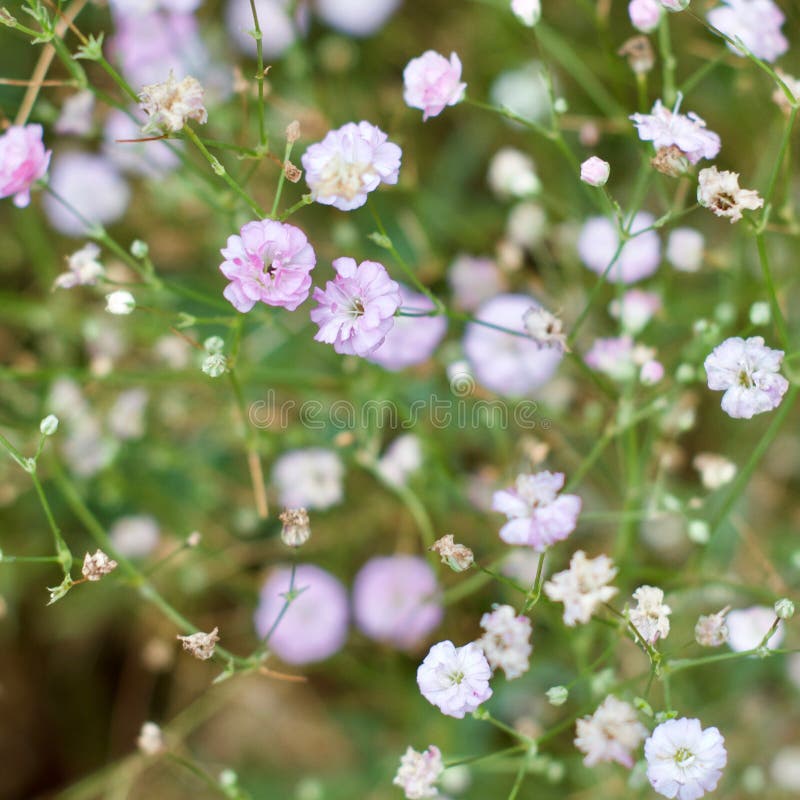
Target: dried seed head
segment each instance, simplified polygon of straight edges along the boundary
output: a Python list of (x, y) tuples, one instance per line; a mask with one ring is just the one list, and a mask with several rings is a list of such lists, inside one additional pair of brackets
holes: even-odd
[(634, 73), (641, 74), (649, 72), (653, 67), (655, 63), (655, 56), (649, 39), (645, 36), (634, 36), (626, 41), (618, 51), (618, 55), (626, 57), (629, 65)]
[(111, 559), (102, 551), (98, 549), (93, 556), (86, 552), (82, 568), (82, 574), (85, 579), (89, 581), (98, 581), (105, 575), (109, 574), (118, 566), (117, 562)]
[(300, 139), (301, 133), (301, 129), (299, 121), (294, 120), (287, 126), (286, 131), (286, 138), (288, 143), (293, 143)]
[(286, 177), (291, 183), (298, 183), (302, 176), (302, 171), (287, 159), (284, 164), (284, 170)]
[(442, 562), (446, 564), (455, 572), (461, 572), (471, 567), (474, 562), (474, 555), (471, 549), (463, 545), (455, 543), (453, 535), (447, 535), (441, 537), (428, 549), (439, 554)]
[(190, 653), (195, 657), (201, 660), (206, 660), (212, 657), (214, 653), (216, 643), (219, 641), (218, 628), (216, 627), (209, 633), (199, 632), (186, 636), (177, 635), (177, 638), (182, 641), (184, 650)]
[(652, 166), (661, 173), (671, 177), (678, 177), (688, 172), (690, 163), (685, 153), (679, 149), (675, 144), (668, 147), (659, 148), (655, 156), (651, 161)]
[(297, 509), (286, 509), (278, 516), (283, 526), (281, 533), (281, 539), (284, 544), (291, 547), (299, 547), (305, 543), (310, 537), (310, 526), (308, 513), (304, 507)]

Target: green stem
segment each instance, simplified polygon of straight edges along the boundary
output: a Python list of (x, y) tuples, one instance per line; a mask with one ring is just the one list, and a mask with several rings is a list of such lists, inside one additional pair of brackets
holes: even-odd
[(789, 351), (790, 347), (789, 336), (787, 324), (780, 307), (775, 286), (770, 268), (766, 244), (763, 232), (756, 233), (756, 243), (763, 276), (767, 289), (773, 317), (777, 328), (780, 341), (782, 346), (785, 351)]
[(257, 72), (256, 77), (258, 85), (258, 101), (259, 111), (258, 115), (259, 133), (259, 142), (262, 147), (267, 147), (267, 137), (265, 123), (264, 67), (262, 33), (259, 21), (255, 0), (250, 0), (250, 4), (254, 25), (254, 30), (256, 42), (257, 58)]
[(53, 535), (56, 552), (58, 560), (61, 565), (65, 577), (69, 577), (73, 559), (72, 553), (66, 543), (56, 522), (40, 481), (35, 471), (31, 471), (30, 475), (40, 502), (48, 521), (48, 523)]
[(677, 96), (675, 85), (675, 76), (676, 60), (672, 51), (669, 24), (670, 13), (662, 13), (658, 31), (659, 48), (662, 62), (662, 92), (664, 104), (671, 108), (675, 103)]

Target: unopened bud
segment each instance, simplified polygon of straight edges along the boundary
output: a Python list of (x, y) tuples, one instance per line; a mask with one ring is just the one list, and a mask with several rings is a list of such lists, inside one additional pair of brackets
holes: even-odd
[(202, 363), (201, 368), (204, 373), (210, 377), (215, 378), (219, 377), (228, 371), (228, 364), (227, 359), (223, 354), (215, 353), (207, 356)]
[(286, 127), (286, 138), (288, 143), (293, 143), (300, 139), (301, 135), (301, 129), (299, 121), (294, 120)]
[(130, 248), (131, 254), (136, 258), (141, 260), (147, 257), (149, 253), (149, 247), (147, 243), (138, 239), (132, 242)]
[(152, 756), (158, 754), (164, 750), (165, 746), (162, 730), (155, 722), (145, 722), (142, 726), (140, 733), (137, 739), (137, 747), (143, 754)]
[(59, 420), (55, 415), (51, 414), (40, 421), (40, 431), (43, 436), (51, 436), (56, 433), (59, 425)]
[(775, 612), (778, 618), (786, 620), (794, 616), (795, 612), (795, 605), (789, 598), (781, 598), (774, 605)]
[(546, 691), (546, 696), (550, 704), (556, 706), (562, 705), (567, 701), (569, 693), (568, 688), (562, 685), (552, 687)]

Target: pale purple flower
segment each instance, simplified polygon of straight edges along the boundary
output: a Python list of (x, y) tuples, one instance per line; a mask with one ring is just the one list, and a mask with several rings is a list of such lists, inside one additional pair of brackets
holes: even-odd
[(310, 145), (301, 159), (307, 182), (314, 200), (319, 203), (333, 206), (345, 212), (365, 205), (368, 193), (375, 190), (381, 183), (397, 184), (402, 152), (397, 145), (389, 141), (387, 134), (367, 121), (348, 123), (338, 129), (330, 131), (321, 142)]
[(30, 124), (23, 126), (10, 126), (0, 138), (0, 198), (13, 196), (13, 204), (21, 209), (30, 203), (30, 189), (33, 184), (45, 176), (50, 161), (51, 151), (46, 151), (42, 140), (43, 130), (41, 125)]
[(700, 720), (681, 718), (668, 720), (658, 725), (645, 743), (644, 750), (647, 763), (647, 776), (654, 790), (663, 796), (680, 800), (696, 800), (716, 788), (727, 761), (727, 754), (724, 744), (724, 739), (716, 727), (702, 729)]
[(687, 272), (695, 272), (699, 270), (702, 264), (705, 244), (705, 240), (703, 234), (696, 230), (689, 228), (676, 228), (670, 233), (667, 244), (666, 259), (676, 270)]
[(425, 800), (439, 796), (438, 791), (434, 785), (444, 770), (440, 751), (436, 746), (430, 745), (425, 752), (418, 752), (409, 746), (401, 759), (400, 766), (392, 783), (402, 788), (408, 800)]
[(486, 613), (481, 617), (480, 626), (486, 631), (477, 642), (482, 648), (493, 670), (502, 669), (508, 680), (516, 679), (528, 671), (530, 655), (533, 649), (530, 641), (531, 635), (531, 621), (526, 615), (518, 614), (510, 605), (495, 605), (491, 613)]
[(394, 323), (394, 315), (401, 303), (400, 286), (391, 279), (383, 265), (372, 261), (365, 261), (358, 265), (353, 258), (342, 257), (333, 261), (333, 266), (337, 274), (335, 280), (327, 282), (325, 290), (315, 287), (313, 298), (319, 305), (310, 312), (310, 318), (320, 327), (314, 340), (332, 344), (338, 353), (365, 357), (375, 352), (383, 342)]
[(277, 488), (281, 505), (287, 508), (302, 508), (324, 510), (341, 502), (344, 494), (343, 483), (345, 467), (336, 451), (313, 447), (289, 451), (280, 456), (273, 465), (272, 479)]
[(369, 638), (406, 650), (416, 648), (441, 621), (443, 614), (439, 588), (434, 571), (425, 559), (409, 555), (394, 555), (386, 557), (376, 557), (369, 560), (356, 575), (353, 586), (353, 604), (355, 620), (358, 627)]
[(392, 486), (399, 487), (406, 485), (411, 475), (418, 471), (422, 465), (423, 459), (422, 445), (419, 437), (411, 433), (407, 433), (399, 436), (393, 440), (384, 453), (375, 463), (376, 471), (384, 482)]
[(634, 763), (633, 752), (647, 736), (647, 730), (637, 717), (636, 709), (628, 703), (618, 699), (612, 695), (608, 695), (591, 716), (587, 716), (577, 720), (575, 745), (585, 756), (582, 763), (591, 768), (602, 762), (616, 762), (630, 769)]
[(702, 159), (714, 159), (719, 152), (721, 145), (720, 137), (715, 133), (706, 129), (706, 122), (693, 112), (686, 115), (678, 113), (677, 108), (673, 111), (667, 109), (659, 98), (655, 103), (650, 114), (633, 113), (630, 117), (638, 131), (640, 139), (644, 141), (652, 141), (656, 149), (676, 147), (684, 153), (691, 164), (695, 164)]
[(610, 173), (610, 164), (596, 156), (591, 156), (582, 163), (580, 169), (580, 180), (594, 187), (602, 187), (607, 183)]
[(566, 539), (576, 526), (582, 503), (580, 496), (568, 494), (559, 494), (564, 485), (565, 474), (544, 471), (534, 474), (522, 474), (517, 477), (514, 487), (495, 492), (492, 505), (493, 510), (505, 514), (509, 520), (500, 530), (500, 537), (504, 542), (514, 545), (528, 545), (540, 552), (556, 542)]
[(369, 36), (378, 31), (388, 20), (400, 5), (401, 0), (371, 0), (367, 3), (362, 0), (316, 0), (315, 7), (316, 14), (331, 27), (341, 32), (352, 36), (361, 37)]
[(641, 367), (639, 375), (640, 381), (645, 385), (654, 385), (663, 379), (665, 372), (663, 364), (655, 359), (651, 359), (644, 362)]
[(433, 50), (428, 50), (421, 56), (410, 61), (404, 69), (404, 101), (409, 107), (423, 110), (423, 121), (440, 114), (446, 106), (455, 105), (463, 99), (466, 83), (461, 82), (462, 65), (456, 52), (451, 53), (449, 60)]
[(261, 589), (259, 603), (254, 616), (255, 628), (260, 638), (269, 637), (266, 643), (270, 651), (289, 664), (299, 665), (321, 661), (330, 657), (341, 649), (347, 639), (349, 616), (347, 593), (341, 582), (330, 573), (315, 565), (301, 564), (296, 567), (293, 589), (297, 594), (285, 610), (287, 594), (291, 585), (291, 568), (283, 567), (272, 571)]
[(454, 305), (462, 310), (473, 311), (483, 302), (504, 291), (508, 287), (504, 276), (493, 259), (487, 257), (473, 256), (465, 254), (459, 254), (452, 263), (448, 271), (448, 282), (452, 292)]
[(108, 159), (102, 156), (83, 152), (64, 152), (57, 155), (53, 160), (49, 184), (53, 191), (80, 214), (83, 219), (49, 193), (43, 199), (43, 206), (48, 219), (55, 229), (64, 234), (76, 237), (86, 235), (88, 225), (95, 224), (104, 225), (116, 221), (125, 213), (130, 199), (130, 187)]
[(613, 379), (621, 381), (629, 380), (635, 374), (634, 347), (632, 338), (628, 334), (620, 337), (597, 338), (584, 358), (585, 362), (594, 369), (604, 373)]
[[(445, 335), (447, 328), (447, 321), (445, 316), (437, 314), (432, 316), (398, 316), (394, 318), (394, 324), (386, 335), (382, 344), (367, 357), (368, 360), (381, 366), (390, 371), (397, 371), (423, 362), (429, 359)], [(413, 314), (433, 310), (436, 306), (427, 296), (412, 291), (400, 283), (401, 308)]]
[[(723, 5), (718, 6), (708, 12), (707, 19), (710, 24), (732, 39), (739, 39), (750, 52), (757, 57), (769, 62), (774, 62), (789, 49), (789, 42), (780, 30), (786, 18), (777, 4), (771, 0), (723, 0)], [(742, 49), (728, 43), (728, 48), (737, 55), (744, 56)]]
[(311, 285), (311, 271), (316, 263), (315, 253), (306, 236), (300, 229), (292, 225), (268, 219), (247, 222), (240, 230), (240, 234), (228, 237), (227, 246), (220, 251), (225, 260), (220, 266), (223, 275), (230, 280), (222, 295), (239, 311), (245, 313), (251, 310), (257, 302), (294, 310), (307, 299)]
[(433, 646), (417, 670), (417, 682), (423, 696), (432, 704), (436, 706), (446, 715), (461, 719), (491, 697), (492, 693), (489, 683), (492, 674), (490, 666), (480, 646), (475, 641), (457, 648), (448, 639)]
[(643, 33), (648, 33), (654, 30), (658, 26), (662, 12), (662, 5), (656, 0), (631, 0), (628, 6), (628, 12), (632, 25), (638, 30)]
[[(728, 630), (727, 642), (733, 652), (740, 652), (757, 649), (777, 618), (774, 609), (766, 606), (753, 606), (748, 608), (730, 611), (725, 618), (725, 624)], [(774, 632), (770, 636), (766, 643), (767, 648), (776, 649), (782, 643), (784, 636), (784, 629), (783, 622), (779, 622)]]
[(782, 350), (771, 349), (765, 345), (763, 337), (751, 337), (745, 340), (740, 337), (730, 337), (714, 349), (704, 362), (709, 388), (716, 391), (724, 391), (721, 405), (723, 411), (733, 418), (749, 419), (758, 414), (773, 410), (778, 407), (789, 385), (787, 380), (779, 373), (784, 354)]
[(609, 307), (609, 314), (621, 322), (623, 329), (627, 332), (634, 335), (639, 333), (662, 307), (661, 297), (657, 293), (636, 289), (632, 289), (625, 292), (621, 298), (613, 300)]
[(598, 607), (616, 595), (618, 590), (614, 587), (609, 585), (618, 572), (611, 558), (601, 555), (593, 559), (588, 559), (583, 551), (579, 550), (573, 554), (568, 569), (555, 574), (544, 586), (544, 591), (548, 598), (556, 602), (562, 602), (564, 606), (563, 622), (571, 627), (579, 623), (587, 623)]
[(608, 218), (599, 216), (589, 218), (581, 230), (577, 246), (579, 256), (586, 267), (599, 275), (606, 274), (608, 280), (630, 284), (651, 276), (657, 270), (661, 260), (661, 251), (660, 240), (655, 230), (637, 233), (653, 225), (655, 218), (647, 212), (638, 212), (633, 218), (630, 230), (633, 237), (624, 244), (614, 264), (609, 268), (619, 245), (619, 239), (616, 228)]
[(563, 351), (554, 347), (542, 347), (528, 336), (523, 321), (524, 314), (532, 307), (537, 308), (540, 304), (528, 296), (519, 294), (502, 294), (491, 299), (481, 306), (475, 315), (478, 320), (514, 331), (519, 331), (519, 336), (473, 322), (468, 324), (463, 341), (463, 349), (477, 380), (486, 387), (504, 396), (524, 396), (541, 387), (552, 377), (563, 357)]

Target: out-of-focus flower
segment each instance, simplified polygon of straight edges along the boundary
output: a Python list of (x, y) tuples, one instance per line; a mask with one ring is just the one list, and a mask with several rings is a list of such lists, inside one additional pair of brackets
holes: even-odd
[(455, 543), (453, 535), (449, 534), (440, 538), (428, 549), (440, 555), (442, 563), (447, 564), (454, 572), (461, 572), (471, 567), (474, 562), (474, 555), (472, 550), (464, 545)]
[(394, 315), (401, 303), (400, 286), (390, 278), (384, 266), (374, 261), (364, 261), (359, 264), (352, 258), (342, 257), (333, 261), (333, 266), (337, 274), (334, 281), (328, 281), (325, 289), (315, 288), (313, 298), (319, 305), (310, 312), (311, 319), (320, 327), (314, 340), (332, 344), (337, 353), (364, 356), (374, 353), (380, 346), (394, 323)]
[(408, 800), (425, 800), (439, 796), (438, 790), (434, 786), (444, 770), (440, 749), (432, 745), (423, 752), (418, 752), (408, 747), (400, 762), (400, 766), (392, 784), (402, 788)]
[(738, 182), (739, 174), (731, 171), (719, 171), (715, 165), (710, 168), (701, 170), (698, 176), (697, 200), (700, 205), (711, 209), (716, 216), (729, 218), (732, 224), (742, 219), (742, 210), (755, 210), (763, 207), (764, 201), (755, 190), (741, 189)]
[(117, 562), (107, 556), (102, 550), (98, 549), (93, 555), (86, 552), (82, 567), (82, 574), (85, 579), (93, 582), (98, 581), (104, 576), (111, 573), (118, 566)]
[(281, 505), (288, 508), (307, 508), (324, 510), (341, 502), (343, 498), (344, 465), (336, 452), (320, 448), (309, 448), (290, 451), (279, 457), (273, 466), (272, 479), (278, 491)]
[(721, 145), (720, 137), (715, 133), (706, 129), (706, 123), (697, 114), (690, 112), (687, 116), (665, 108), (660, 100), (656, 100), (650, 114), (634, 114), (630, 116), (638, 131), (640, 139), (644, 141), (652, 141), (656, 149), (675, 146), (684, 153), (691, 164), (695, 164), (702, 159), (714, 159), (719, 152)]
[(772, 761), (770, 768), (770, 776), (772, 780), (779, 788), (796, 796), (800, 793), (800, 746), (786, 746), (779, 750)]
[(61, 112), (54, 126), (54, 130), (60, 135), (86, 136), (92, 131), (92, 114), (94, 107), (95, 99), (94, 94), (87, 88), (67, 97), (62, 106)]
[(533, 340), (543, 348), (554, 348), (563, 352), (569, 351), (563, 326), (563, 322), (559, 317), (540, 307), (530, 307), (523, 316), (523, 323), (527, 332)]
[(617, 594), (618, 590), (609, 584), (617, 574), (617, 570), (610, 558), (604, 555), (589, 560), (583, 551), (579, 550), (574, 553), (571, 559), (569, 569), (555, 574), (544, 586), (545, 593), (552, 601), (564, 603), (564, 613), (563, 618), (566, 625), (573, 626), (578, 623), (587, 623), (597, 608)]
[(686, 9), (690, 5), (690, 0), (659, 0), (660, 4), (666, 9), (673, 12), (679, 12)]
[(556, 542), (566, 539), (576, 526), (582, 503), (579, 495), (559, 495), (565, 480), (564, 474), (544, 471), (536, 474), (523, 474), (518, 476), (514, 487), (494, 493), (492, 509), (506, 515), (509, 521), (500, 529), (500, 538), (508, 544), (532, 546), (539, 553)]
[[(789, 90), (795, 101), (800, 100), (800, 80), (786, 73), (778, 67), (775, 71)], [(778, 85), (773, 92), (771, 98), (779, 107), (787, 117), (791, 114), (793, 107), (782, 88)]]
[(204, 125), (208, 117), (204, 102), (204, 89), (196, 78), (188, 75), (178, 82), (171, 71), (166, 81), (145, 85), (139, 93), (140, 107), (149, 119), (142, 131), (147, 132), (161, 130), (168, 132), (177, 132), (183, 129), (189, 119)]
[[(365, 358), (370, 361), (377, 364), (390, 371), (398, 371), (423, 362), (430, 358), (446, 333), (448, 321), (444, 315), (436, 314), (429, 316), (396, 316), (382, 343)], [(401, 298), (401, 308), (407, 310), (412, 314), (434, 310), (435, 306), (431, 299), (422, 294), (414, 292), (402, 284), (398, 284)]]
[(729, 631), (725, 621), (725, 615), (730, 609), (727, 607), (716, 613), (708, 615), (700, 615), (694, 629), (695, 639), (698, 644), (705, 647), (716, 647), (720, 646), (728, 641)]
[(690, 228), (676, 228), (670, 233), (667, 244), (666, 257), (670, 264), (676, 269), (686, 272), (697, 272), (702, 264), (705, 241), (703, 236), (700, 232)]
[(632, 25), (638, 30), (643, 33), (649, 33), (654, 30), (658, 26), (662, 13), (662, 7), (658, 0), (631, 0), (628, 6), (628, 12)]
[(594, 369), (604, 373), (615, 380), (623, 381), (631, 379), (635, 373), (634, 351), (633, 340), (628, 334), (620, 337), (599, 338), (595, 340), (584, 358), (585, 362)]
[(543, 348), (528, 336), (523, 323), (524, 313), (540, 305), (529, 296), (517, 294), (503, 294), (493, 298), (481, 306), (476, 313), (476, 318), (491, 325), (498, 325), (521, 334), (506, 333), (473, 321), (467, 326), (463, 341), (464, 352), (478, 381), (499, 394), (506, 396), (524, 396), (539, 388), (552, 377), (563, 357), (563, 353), (556, 347)]
[(44, 196), (42, 205), (52, 226), (61, 233), (72, 236), (84, 236), (89, 225), (98, 224), (104, 225), (117, 221), (124, 213), (130, 200), (130, 188), (108, 159), (100, 155), (78, 152), (64, 152), (57, 155), (53, 160), (49, 184), (51, 188), (65, 203), (50, 194)]
[[(547, 215), (539, 203), (530, 200), (516, 203), (511, 209), (506, 220), (506, 234), (509, 242), (517, 247), (532, 250), (542, 241), (547, 230)], [(513, 263), (512, 259), (503, 258), (503, 244), (502, 240), (497, 246), (498, 260), (507, 265)], [(510, 247), (505, 252), (511, 252)]]
[[(760, 646), (762, 641), (776, 621), (775, 609), (764, 606), (754, 606), (749, 608), (733, 610), (728, 613), (725, 621), (728, 629), (728, 646), (735, 652), (741, 652), (755, 649)], [(784, 637), (784, 628), (782, 622), (778, 622), (774, 632), (770, 636), (766, 643), (767, 648), (774, 649), (780, 646)]]
[(496, 152), (490, 162), (487, 177), (487, 182), (494, 193), (502, 199), (511, 198), (521, 198), (537, 194), (541, 188), (541, 183), (536, 173), (534, 162), (528, 155), (512, 147), (505, 147)]
[(108, 426), (111, 433), (120, 440), (129, 440), (141, 438), (145, 430), (145, 413), (149, 398), (148, 392), (142, 388), (132, 388), (119, 394), (107, 415)]
[(579, 256), (586, 267), (599, 275), (606, 273), (608, 280), (630, 284), (651, 276), (658, 268), (661, 258), (660, 240), (655, 230), (649, 230), (639, 233), (653, 225), (655, 218), (647, 212), (639, 212), (634, 217), (629, 229), (633, 237), (624, 243), (613, 265), (609, 268), (619, 246), (619, 236), (612, 222), (605, 217), (593, 217), (588, 219), (581, 230), (577, 245)]
[(721, 455), (705, 452), (700, 452), (694, 458), (692, 464), (699, 473), (704, 487), (713, 491), (729, 483), (735, 477), (737, 470), (736, 464)]
[(398, 436), (387, 448), (385, 452), (376, 463), (376, 469), (382, 480), (390, 485), (398, 487), (406, 485), (410, 476), (422, 466), (423, 459), (422, 444), (418, 436), (409, 433)]
[[(750, 52), (757, 57), (769, 62), (774, 62), (789, 49), (789, 43), (781, 31), (785, 17), (778, 5), (772, 0), (723, 0), (723, 4), (711, 9), (706, 16), (710, 24), (732, 39), (739, 39)], [(728, 48), (737, 55), (745, 56), (744, 52), (734, 44), (728, 43)]]
[(51, 151), (46, 151), (42, 140), (43, 130), (41, 125), (31, 124), (23, 126), (10, 126), (0, 138), (0, 198), (13, 196), (13, 204), (21, 209), (30, 203), (30, 190), (33, 184), (45, 176), (50, 162)]
[(161, 728), (156, 723), (150, 722), (145, 722), (142, 726), (137, 741), (137, 746), (141, 753), (145, 755), (152, 756), (157, 755), (165, 750), (165, 744)]
[(170, 142), (169, 146), (165, 141), (134, 141), (142, 138), (141, 127), (145, 122), (138, 107), (132, 107), (131, 112), (140, 123), (120, 109), (112, 109), (106, 117), (103, 133), (104, 140), (103, 151), (107, 157), (119, 170), (137, 176), (152, 178), (162, 177), (176, 168), (180, 162), (179, 157), (172, 149), (182, 147), (183, 142)]
[(110, 538), (114, 548), (119, 554), (130, 558), (145, 557), (155, 549), (161, 539), (158, 524), (153, 517), (146, 515), (131, 515), (120, 518), (114, 522), (109, 532)]
[(293, 591), (296, 595), (285, 609), (291, 582), (291, 569), (287, 567), (276, 569), (270, 574), (261, 590), (259, 604), (255, 613), (255, 625), (258, 635), (263, 639), (270, 633), (267, 643), (270, 651), (287, 663), (297, 665), (311, 663), (326, 659), (340, 650), (347, 637), (349, 617), (347, 594), (341, 582), (328, 572), (312, 564), (301, 564), (296, 567)]
[(662, 589), (646, 585), (638, 587), (632, 594), (638, 605), (628, 611), (628, 618), (645, 641), (651, 645), (660, 639), (666, 638), (670, 630), (669, 616), (672, 612), (670, 607), (664, 603), (664, 593)]
[(449, 640), (438, 643), (432, 647), (417, 671), (417, 682), (423, 696), (445, 714), (459, 719), (472, 712), (492, 696), (492, 691), (488, 683), (491, 677), (491, 668), (480, 646), (475, 641), (458, 648)]
[(402, 0), (370, 0), (369, 4), (360, 0), (316, 0), (315, 9), (318, 16), (331, 27), (346, 34), (359, 37), (369, 36), (378, 31), (384, 25), (399, 6)]
[(282, 524), (281, 539), (284, 544), (291, 547), (300, 547), (309, 539), (311, 533), (308, 513), (305, 508), (300, 508), (296, 509), (286, 509), (278, 516)]
[(321, 142), (311, 145), (301, 158), (312, 197), (316, 202), (347, 211), (365, 205), (368, 194), (378, 188), (381, 183), (397, 184), (402, 153), (397, 145), (389, 141), (387, 134), (368, 122), (363, 121), (359, 123), (348, 123), (338, 129), (330, 131)]
[(724, 391), (721, 405), (723, 411), (733, 418), (749, 419), (758, 414), (773, 410), (778, 407), (789, 385), (787, 380), (779, 372), (785, 352), (767, 347), (762, 337), (751, 337), (745, 340), (740, 337), (730, 337), (716, 347), (704, 362), (709, 390)]
[(353, 604), (355, 621), (359, 629), (370, 638), (406, 650), (416, 648), (441, 621), (444, 612), (439, 597), (439, 589), (434, 572), (425, 560), (417, 556), (396, 555), (385, 557), (375, 557), (366, 562), (356, 576), (353, 586)]
[(625, 292), (620, 299), (612, 301), (609, 307), (609, 311), (612, 316), (620, 321), (624, 330), (632, 335), (636, 335), (643, 330), (651, 319), (662, 307), (661, 297), (657, 293), (637, 289), (633, 289)]
[(118, 290), (106, 295), (106, 311), (114, 315), (129, 315), (135, 308), (135, 299), (131, 293), (125, 290)]
[(581, 163), (580, 174), (580, 179), (584, 182), (594, 187), (599, 187), (603, 186), (607, 183), (610, 173), (610, 164), (596, 156), (592, 156)]
[(654, 790), (665, 797), (681, 800), (696, 800), (716, 788), (727, 761), (727, 754), (724, 744), (724, 739), (716, 727), (702, 729), (700, 720), (681, 718), (667, 720), (656, 727), (651, 736), (646, 740), (644, 748), (647, 765), (647, 776)]
[(106, 273), (98, 258), (101, 249), (94, 243), (87, 243), (84, 247), (67, 257), (67, 271), (59, 275), (54, 282), (54, 288), (68, 289), (82, 285), (95, 285), (100, 277)]
[(57, 416), (53, 414), (49, 414), (41, 420), (39, 427), (40, 433), (44, 436), (52, 436), (57, 432), (59, 425), (59, 420)]
[(542, 11), (541, 6), (541, 0), (511, 0), (510, 6), (512, 11), (523, 24), (529, 27), (534, 27), (540, 19)]
[(421, 56), (410, 61), (404, 69), (404, 99), (407, 105), (423, 111), (423, 121), (440, 114), (446, 106), (455, 105), (463, 99), (467, 83), (461, 82), (462, 65), (458, 55), (452, 52), (449, 60), (435, 51), (429, 49)]
[(208, 660), (213, 656), (216, 644), (219, 640), (218, 629), (216, 626), (211, 632), (207, 633), (199, 631), (190, 635), (183, 636), (178, 634), (177, 638), (182, 642), (183, 649), (199, 660)]
[(551, 108), (550, 91), (543, 65), (538, 61), (532, 61), (517, 68), (505, 71), (496, 78), (490, 89), (491, 102), (496, 106), (504, 107), (523, 118), (532, 121), (541, 121), (547, 119)]
[(628, 703), (609, 694), (592, 715), (577, 719), (575, 745), (585, 756), (582, 762), (587, 766), (592, 767), (602, 762), (616, 762), (628, 768), (632, 767), (634, 763), (633, 752), (647, 736), (647, 730), (637, 717), (636, 709)]
[(514, 609), (508, 605), (494, 606), (493, 611), (482, 616), (480, 623), (485, 632), (476, 643), (480, 645), (493, 670), (502, 669), (507, 679), (511, 680), (519, 677), (529, 670), (529, 658), (532, 651), (530, 619), (524, 615), (517, 615)]
[(229, 282), (222, 294), (239, 311), (246, 314), (258, 302), (294, 310), (307, 299), (312, 280), (310, 274), (316, 263), (316, 255), (305, 234), (295, 226), (268, 219), (247, 222), (241, 229), (239, 235), (233, 235), (228, 238), (226, 247), (221, 250), (224, 261), (219, 267)]
[[(262, 32), (262, 52), (266, 58), (278, 58), (297, 40), (299, 34), (303, 34), (307, 28), (308, 14), (303, 4), (297, 4), (297, 11), (292, 16), (290, 0), (256, 0), (255, 6)], [(253, 14), (250, 0), (228, 0), (225, 10), (225, 22), (233, 42), (240, 51), (251, 58), (256, 56), (257, 49), (256, 40), (250, 33), (253, 29)]]
[(642, 364), (639, 375), (639, 378), (643, 385), (652, 386), (659, 382), (663, 379), (665, 372), (663, 364), (656, 360), (651, 359)]
[(782, 598), (774, 603), (774, 610), (777, 617), (782, 620), (791, 619), (795, 613), (795, 604), (788, 598)]
[(637, 75), (645, 74), (651, 71), (655, 64), (655, 54), (649, 38), (643, 35), (637, 35), (626, 40), (618, 50), (617, 54), (625, 57), (631, 70)]
[(500, 293), (506, 289), (507, 285), (505, 278), (494, 261), (487, 257), (483, 257), (459, 254), (450, 265), (448, 272), (448, 281), (453, 294), (453, 302), (455, 306), (463, 310), (471, 311), (475, 309), (483, 302)]
[(552, 687), (551, 687), (545, 692), (548, 702), (552, 705), (557, 707), (563, 705), (569, 697), (569, 691), (567, 687), (562, 685), (557, 685)]

